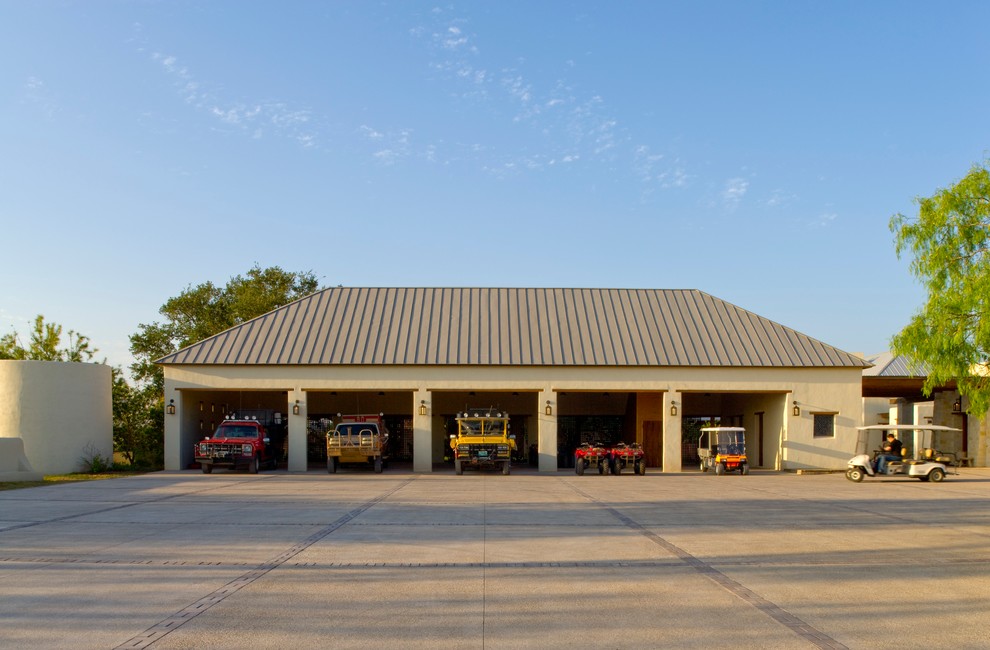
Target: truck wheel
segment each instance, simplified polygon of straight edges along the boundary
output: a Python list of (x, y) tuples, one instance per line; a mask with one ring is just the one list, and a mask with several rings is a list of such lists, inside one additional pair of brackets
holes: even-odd
[(502, 469), (502, 474), (505, 475), (509, 475), (510, 473), (510, 462), (511, 461), (507, 460), (503, 462)]
[(374, 461), (374, 472), (377, 473), (382, 473), (383, 467), (381, 458), (376, 458)]
[(202, 463), (201, 466), (202, 471), (204, 474), (208, 474), (212, 473), (213, 467), (212, 463)]
[(461, 462), (459, 459), (455, 459), (454, 463), (455, 473), (457, 475), (461, 475), (463, 474), (463, 470)]
[(332, 456), (327, 458), (327, 469), (328, 473), (336, 473), (337, 469), (337, 458)]
[(251, 458), (248, 470), (250, 474), (258, 474), (260, 465), (257, 454)]
[(578, 458), (575, 463), (575, 471), (578, 476), (582, 476), (584, 473), (584, 463), (583, 459)]

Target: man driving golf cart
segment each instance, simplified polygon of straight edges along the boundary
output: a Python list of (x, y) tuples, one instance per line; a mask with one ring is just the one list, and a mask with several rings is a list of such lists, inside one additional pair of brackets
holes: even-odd
[[(934, 449), (934, 437), (936, 433), (949, 434), (961, 433), (960, 429), (941, 425), (889, 424), (857, 427), (858, 435), (856, 454), (847, 463), (846, 479), (859, 483), (867, 477), (882, 476), (886, 477), (901, 476), (936, 483), (943, 481), (952, 466), (951, 455)], [(904, 453), (904, 446), (893, 432), (900, 432), (903, 436), (913, 432), (915, 457), (907, 457)], [(875, 459), (868, 453), (870, 435), (879, 432), (886, 438), (886, 443), (874, 453)]]

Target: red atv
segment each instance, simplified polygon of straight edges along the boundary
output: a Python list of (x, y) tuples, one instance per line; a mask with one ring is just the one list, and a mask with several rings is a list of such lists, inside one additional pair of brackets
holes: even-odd
[(597, 467), (599, 475), (603, 475), (608, 471), (609, 463), (608, 451), (604, 447), (590, 443), (584, 443), (575, 450), (575, 470), (577, 475), (583, 475), (586, 469), (590, 467)]
[(640, 444), (636, 443), (632, 443), (628, 444), (620, 442), (607, 451), (609, 457), (608, 461), (612, 474), (617, 475), (621, 474), (622, 470), (632, 468), (635, 474), (645, 475), (646, 471), (645, 453)]

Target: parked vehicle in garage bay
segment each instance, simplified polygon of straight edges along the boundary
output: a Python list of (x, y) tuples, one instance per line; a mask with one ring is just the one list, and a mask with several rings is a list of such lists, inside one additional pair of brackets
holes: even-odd
[(257, 473), (262, 465), (274, 469), (277, 465), (277, 456), (271, 447), (271, 443), (264, 426), (254, 419), (238, 419), (232, 414), (218, 426), (212, 437), (208, 437), (195, 445), (195, 460), (200, 466), (203, 473), (210, 474), (214, 467), (227, 467), (233, 469), (246, 468), (249, 473)]
[(509, 414), (492, 409), (472, 408), (456, 415), (457, 433), (450, 435), (450, 446), (454, 453), (455, 474), (462, 475), (464, 468), (483, 469), (501, 469), (502, 474), (510, 474), (511, 456), (516, 447), (515, 436), (509, 434)]
[(700, 430), (701, 434), (698, 445), (698, 455), (700, 459), (700, 468), (702, 472), (714, 471), (715, 475), (721, 475), (727, 472), (739, 471), (741, 475), (747, 475), (749, 471), (749, 465), (746, 450), (745, 429), (741, 427), (705, 427)]
[(338, 422), (332, 430), (327, 432), (327, 473), (335, 473), (342, 464), (354, 464), (372, 468), (375, 473), (381, 473), (388, 458), (388, 442), (389, 434), (385, 426), (383, 413), (366, 415), (338, 415)]

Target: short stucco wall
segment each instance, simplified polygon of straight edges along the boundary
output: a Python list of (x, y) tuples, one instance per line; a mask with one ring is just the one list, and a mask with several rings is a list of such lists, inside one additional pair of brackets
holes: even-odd
[(80, 459), (91, 450), (111, 459), (113, 451), (112, 414), (112, 374), (109, 365), (45, 361), (19, 361), (1, 360), (0, 365), (0, 438), (22, 438), (25, 454), (34, 471), (46, 474), (59, 474), (77, 471), (81, 468)]

